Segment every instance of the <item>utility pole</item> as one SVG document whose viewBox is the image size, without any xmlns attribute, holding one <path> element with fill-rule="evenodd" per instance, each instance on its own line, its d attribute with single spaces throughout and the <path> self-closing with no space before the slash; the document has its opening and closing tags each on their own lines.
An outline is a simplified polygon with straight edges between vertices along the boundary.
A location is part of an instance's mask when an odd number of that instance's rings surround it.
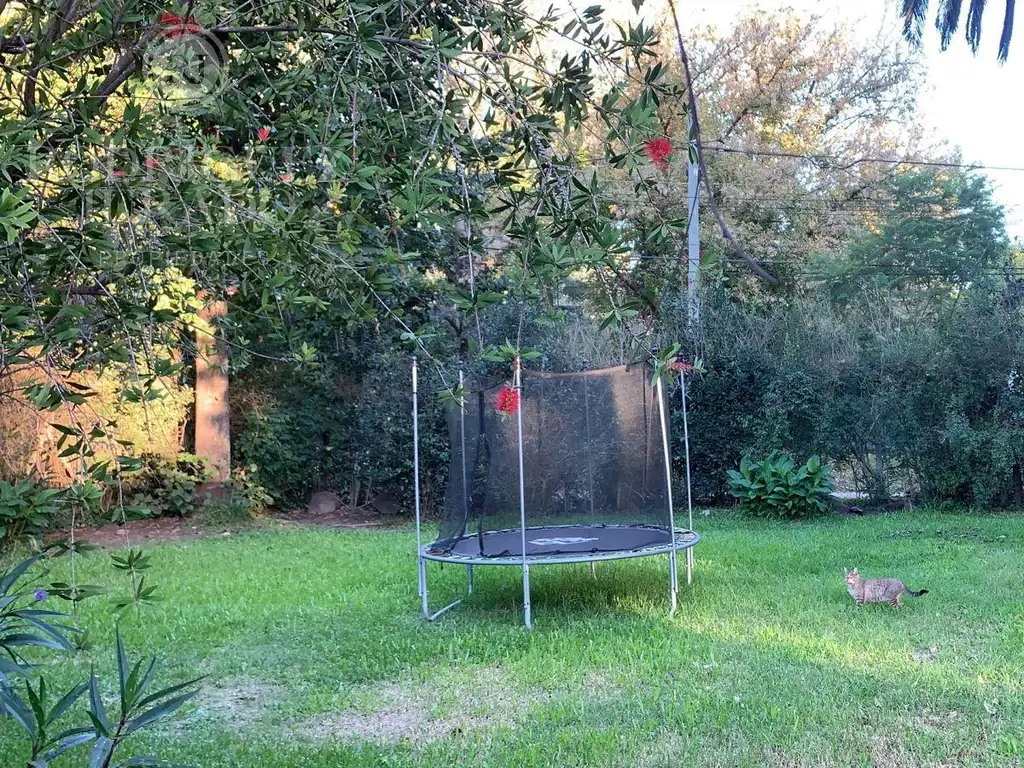
<svg viewBox="0 0 1024 768">
<path fill-rule="evenodd" d="M 693 128 L 693 116 L 689 115 L 687 125 L 688 174 L 687 178 L 688 198 L 688 281 L 687 285 L 688 315 L 691 332 L 696 332 L 700 322 L 699 290 L 700 240 L 699 217 L 699 186 L 700 180 L 699 159 L 697 154 L 700 150 L 696 143 Z"/>
</svg>

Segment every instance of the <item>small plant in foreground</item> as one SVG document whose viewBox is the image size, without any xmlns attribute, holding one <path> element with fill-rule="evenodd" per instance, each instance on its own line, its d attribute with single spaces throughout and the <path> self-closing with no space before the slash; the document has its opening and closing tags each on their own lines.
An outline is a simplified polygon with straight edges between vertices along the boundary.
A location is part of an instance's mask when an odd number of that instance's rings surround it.
<svg viewBox="0 0 1024 768">
<path fill-rule="evenodd" d="M 49 598 L 49 593 L 41 587 L 33 589 L 24 584 L 25 576 L 42 555 L 38 555 L 22 562 L 0 577 L 0 717 L 10 717 L 28 736 L 30 748 L 26 764 L 30 768 L 48 768 L 51 762 L 72 749 L 93 742 L 88 764 L 92 768 L 165 765 L 165 761 L 149 756 L 138 756 L 121 761 L 115 760 L 115 752 L 132 734 L 172 715 L 198 692 L 196 679 L 151 692 L 157 661 L 130 663 L 118 632 L 117 651 L 119 708 L 117 717 L 110 716 L 102 700 L 96 675 L 66 692 L 51 707 L 46 682 L 41 676 L 35 686 L 28 678 L 32 668 L 21 655 L 21 648 L 30 647 L 70 651 L 75 648 L 68 637 L 77 630 L 55 622 L 66 614 L 23 606 L 42 602 Z M 87 690 L 89 724 L 60 730 L 56 725 Z M 19 677 L 25 679 L 23 688 L 14 682 Z"/>
<path fill-rule="evenodd" d="M 813 456 L 802 466 L 797 468 L 791 456 L 774 452 L 764 460 L 755 462 L 745 455 L 741 461 L 739 471 L 728 470 L 730 491 L 744 510 L 761 517 L 802 518 L 825 512 L 830 506 L 830 495 L 834 487 L 828 469 L 817 456 Z"/>
<path fill-rule="evenodd" d="M 74 647 L 69 637 L 73 630 L 56 622 L 66 617 L 63 613 L 31 607 L 42 602 L 50 596 L 49 592 L 41 588 L 34 589 L 24 583 L 26 573 L 44 556 L 40 554 L 24 560 L 9 571 L 0 575 L 0 694 L 10 688 L 13 678 L 26 676 L 30 669 L 21 652 L 25 648 L 31 647 L 72 652 Z"/>
<path fill-rule="evenodd" d="M 100 696 L 98 678 L 92 673 L 88 682 L 80 684 L 66 693 L 51 708 L 47 708 L 47 690 L 44 678 L 34 688 L 30 681 L 25 681 L 23 697 L 14 686 L 0 691 L 0 712 L 9 715 L 27 734 L 31 745 L 31 754 L 27 763 L 30 768 L 47 768 L 52 761 L 69 750 L 94 741 L 88 765 L 97 768 L 162 765 L 166 762 L 151 756 L 134 757 L 124 761 L 115 761 L 115 753 L 128 737 L 140 730 L 172 715 L 186 702 L 197 694 L 196 679 L 149 693 L 154 675 L 156 660 L 152 659 L 147 666 L 140 660 L 131 666 L 118 632 L 117 641 L 119 715 L 112 719 Z M 53 726 L 88 689 L 89 726 L 71 728 L 53 735 Z"/>
</svg>

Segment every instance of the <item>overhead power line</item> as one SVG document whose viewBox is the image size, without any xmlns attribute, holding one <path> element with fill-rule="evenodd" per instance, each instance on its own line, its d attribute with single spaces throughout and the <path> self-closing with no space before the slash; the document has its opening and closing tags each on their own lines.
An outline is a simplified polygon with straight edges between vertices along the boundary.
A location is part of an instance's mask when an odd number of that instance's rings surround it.
<svg viewBox="0 0 1024 768">
<path fill-rule="evenodd" d="M 915 166 L 990 171 L 1024 172 L 1024 167 L 987 165 L 976 163 L 965 163 L 918 160 L 907 158 L 877 158 L 869 157 L 848 159 L 824 154 L 781 152 L 783 151 L 758 150 L 716 146 L 704 144 L 700 147 L 705 151 L 727 154 L 736 154 L 754 157 L 769 157 L 798 159 L 835 165 L 841 171 L 863 164 L 911 165 Z"/>
</svg>

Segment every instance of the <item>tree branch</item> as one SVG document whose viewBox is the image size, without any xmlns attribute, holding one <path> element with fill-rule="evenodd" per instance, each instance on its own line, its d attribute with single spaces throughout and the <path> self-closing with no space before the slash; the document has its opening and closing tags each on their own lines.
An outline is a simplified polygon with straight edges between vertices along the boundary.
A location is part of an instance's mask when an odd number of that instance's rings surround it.
<svg viewBox="0 0 1024 768">
<path fill-rule="evenodd" d="M 735 256 L 748 265 L 757 276 L 772 285 L 777 285 L 779 280 L 748 254 L 743 246 L 736 238 L 729 227 L 719 209 L 710 182 L 702 149 L 701 132 L 693 83 L 688 56 L 684 44 L 674 0 L 668 0 L 676 31 L 679 52 L 687 87 L 693 137 L 698 147 L 699 174 L 706 189 L 708 201 L 722 234 L 732 249 Z"/>
<path fill-rule="evenodd" d="M 79 0 L 67 0 L 57 9 L 40 38 L 39 44 L 35 49 L 32 68 L 26 77 L 23 99 L 25 112 L 32 112 L 35 108 L 38 76 L 43 67 L 43 58 L 47 52 L 53 45 L 74 23 L 78 8 Z"/>
</svg>

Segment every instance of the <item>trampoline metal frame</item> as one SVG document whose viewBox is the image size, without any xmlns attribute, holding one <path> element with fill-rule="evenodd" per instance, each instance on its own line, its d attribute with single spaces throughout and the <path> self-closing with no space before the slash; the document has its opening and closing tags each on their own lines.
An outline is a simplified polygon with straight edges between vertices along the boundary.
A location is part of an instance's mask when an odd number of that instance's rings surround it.
<svg viewBox="0 0 1024 768">
<path fill-rule="evenodd" d="M 614 550 L 572 553 L 565 553 L 527 556 L 530 565 L 546 565 L 566 563 L 584 563 L 641 557 L 655 555 L 669 554 L 673 548 L 672 542 L 658 545 L 651 545 L 629 550 Z M 442 563 L 462 564 L 471 567 L 475 565 L 522 565 L 522 556 L 515 555 L 493 557 L 438 553 L 430 549 L 431 544 L 424 544 L 421 550 L 421 558 Z M 674 547 L 677 551 L 690 548 L 700 541 L 700 536 L 695 532 L 677 528 Z M 525 532 L 538 531 L 554 531 L 560 528 L 578 528 L 582 526 L 565 524 L 528 527 Z M 616 525 L 602 525 L 601 528 L 631 528 L 639 526 Z M 521 530 L 517 528 L 494 531 L 492 533 L 503 533 Z"/>
<path fill-rule="evenodd" d="M 412 363 L 412 399 L 415 509 L 418 576 L 418 589 L 423 616 L 428 621 L 433 621 L 462 602 L 458 599 L 435 612 L 429 610 L 426 561 L 465 564 L 467 569 L 467 593 L 473 594 L 473 569 L 475 565 L 518 565 L 522 568 L 524 621 L 527 630 L 532 628 L 529 570 L 531 565 L 574 563 L 590 563 L 592 567 L 595 562 L 667 554 L 669 559 L 670 616 L 677 610 L 678 578 L 677 553 L 683 549 L 686 554 L 686 583 L 691 585 L 694 562 L 693 548 L 702 538 L 693 529 L 693 517 L 685 373 L 680 374 L 683 415 L 688 517 L 689 529 L 676 529 L 671 478 L 671 458 L 668 439 L 667 414 L 662 377 L 658 376 L 656 384 L 666 474 L 670 529 L 674 534 L 670 543 L 626 550 L 540 555 L 527 555 L 527 531 L 577 526 L 567 525 L 526 527 L 525 482 L 522 430 L 522 372 L 519 358 L 515 359 L 513 386 L 518 394 L 517 421 L 517 441 L 520 499 L 520 524 L 522 555 L 505 557 L 477 557 L 455 554 L 437 554 L 430 551 L 430 544 L 423 544 L 421 528 L 421 498 L 418 419 L 418 360 L 414 357 Z M 465 403 L 461 402 L 460 426 L 462 471 L 465 479 Z M 463 372 L 459 371 L 460 390 L 464 383 Z"/>
</svg>

